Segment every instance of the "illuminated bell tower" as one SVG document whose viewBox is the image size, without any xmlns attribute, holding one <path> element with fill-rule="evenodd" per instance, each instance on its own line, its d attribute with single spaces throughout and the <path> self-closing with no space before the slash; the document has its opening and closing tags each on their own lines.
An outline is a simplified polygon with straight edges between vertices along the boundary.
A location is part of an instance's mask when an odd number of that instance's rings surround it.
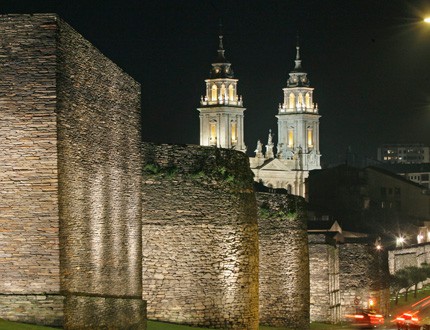
<svg viewBox="0 0 430 330">
<path fill-rule="evenodd" d="M 320 169 L 319 130 L 319 119 L 318 106 L 313 103 L 313 88 L 311 88 L 307 75 L 302 68 L 300 56 L 300 47 L 297 43 L 296 52 L 295 67 L 289 74 L 289 78 L 287 82 L 287 87 L 283 89 L 284 93 L 284 101 L 279 106 L 277 118 L 278 118 L 278 144 L 277 148 L 278 152 L 277 157 L 280 159 L 294 159 L 298 160 L 299 170 L 305 170 Z"/>
<path fill-rule="evenodd" d="M 234 79 L 234 74 L 230 63 L 225 59 L 223 44 L 223 36 L 219 35 L 219 43 L 218 56 L 210 71 L 210 78 L 205 80 L 206 84 L 206 95 L 201 97 L 200 107 L 197 109 L 200 113 L 200 145 L 207 146 L 214 146 L 222 148 L 229 148 L 245 152 L 246 148 L 244 141 L 243 129 L 245 108 L 243 106 L 242 97 L 237 95 L 237 85 L 238 79 Z"/>
</svg>

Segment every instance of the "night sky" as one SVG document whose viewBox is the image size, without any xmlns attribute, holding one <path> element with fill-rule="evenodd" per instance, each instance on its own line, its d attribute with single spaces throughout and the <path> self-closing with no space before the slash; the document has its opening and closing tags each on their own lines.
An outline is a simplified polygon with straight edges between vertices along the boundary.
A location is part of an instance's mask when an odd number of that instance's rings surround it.
<svg viewBox="0 0 430 330">
<path fill-rule="evenodd" d="M 266 142 L 269 128 L 277 132 L 276 115 L 289 72 L 294 66 L 296 35 L 300 35 L 302 63 L 315 90 L 314 101 L 318 103 L 320 111 L 320 144 L 323 165 L 343 162 L 347 148 L 359 157 L 376 158 L 376 149 L 379 144 L 390 142 L 420 142 L 430 145 L 430 24 L 423 24 L 421 19 L 430 14 L 430 1 L 386 0 L 346 0 L 256 1 L 160 0 L 156 1 L 134 0 L 113 1 L 77 0 L 1 0 L 0 13 L 55 12 L 142 85 L 143 136 L 145 141 L 195 144 L 199 144 L 199 120 L 197 108 L 209 74 L 210 65 L 215 59 L 218 46 L 218 25 L 221 17 L 223 25 L 226 54 L 239 81 L 238 91 L 243 97 L 245 108 L 245 141 L 252 156 L 258 139 Z"/>
</svg>

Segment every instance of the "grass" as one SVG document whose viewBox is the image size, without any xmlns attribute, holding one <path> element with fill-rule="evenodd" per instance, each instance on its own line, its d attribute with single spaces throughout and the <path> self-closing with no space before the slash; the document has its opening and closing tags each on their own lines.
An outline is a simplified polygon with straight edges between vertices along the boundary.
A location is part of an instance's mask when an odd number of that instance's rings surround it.
<svg viewBox="0 0 430 330">
<path fill-rule="evenodd" d="M 53 330 L 58 328 L 47 327 L 21 323 L 5 321 L 0 318 L 0 329 L 3 330 Z M 208 330 L 208 328 L 193 327 L 181 325 L 172 324 L 160 322 L 148 321 L 148 325 L 147 330 Z M 311 330 L 330 330 L 341 329 L 341 327 L 326 324 L 318 323 L 311 323 Z M 264 326 L 260 326 L 258 330 L 288 330 L 284 328 L 282 328 Z"/>
<path fill-rule="evenodd" d="M 0 319 L 0 329 L 3 330 L 40 330 L 57 329 L 55 328 L 28 324 L 13 322 L 11 322 Z"/>
</svg>

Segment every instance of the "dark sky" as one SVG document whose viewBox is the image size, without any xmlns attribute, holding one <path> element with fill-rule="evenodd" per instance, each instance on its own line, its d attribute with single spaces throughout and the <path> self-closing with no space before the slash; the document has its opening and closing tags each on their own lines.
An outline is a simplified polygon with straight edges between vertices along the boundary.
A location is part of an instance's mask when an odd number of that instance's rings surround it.
<svg viewBox="0 0 430 330">
<path fill-rule="evenodd" d="M 251 155 L 259 138 L 266 142 L 269 127 L 276 132 L 276 115 L 289 72 L 293 68 L 297 30 L 300 35 L 303 66 L 308 73 L 322 117 L 320 121 L 320 143 L 323 164 L 343 161 L 348 147 L 359 156 L 376 157 L 376 149 L 379 144 L 387 142 L 421 142 L 430 145 L 430 26 L 420 22 L 423 17 L 430 14 L 430 1 L 388 0 L 303 0 L 299 1 L 281 0 L 252 1 L 162 0 L 149 1 L 143 0 L 104 1 L 86 0 L 0 0 L 0 13 L 55 12 L 142 85 L 143 136 L 146 141 L 199 144 L 199 123 L 197 107 L 205 88 L 204 80 L 208 77 L 210 65 L 215 59 L 218 42 L 218 24 L 221 16 L 224 27 L 224 43 L 227 58 L 231 63 L 239 82 L 238 91 L 243 96 L 245 107 L 245 140 Z"/>
</svg>

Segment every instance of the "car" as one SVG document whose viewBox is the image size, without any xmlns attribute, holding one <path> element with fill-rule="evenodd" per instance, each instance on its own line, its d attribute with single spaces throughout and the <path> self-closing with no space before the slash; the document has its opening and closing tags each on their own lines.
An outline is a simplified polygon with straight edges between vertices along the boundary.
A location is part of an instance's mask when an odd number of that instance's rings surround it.
<svg viewBox="0 0 430 330">
<path fill-rule="evenodd" d="M 347 317 L 350 321 L 351 325 L 357 328 L 364 329 L 368 329 L 377 328 L 383 325 L 384 323 L 384 317 L 380 314 L 373 310 L 365 309 L 359 309 L 355 314 L 351 315 L 347 315 Z"/>
<path fill-rule="evenodd" d="M 397 329 L 400 330 L 420 330 L 421 328 L 421 324 L 419 319 L 417 315 L 418 312 L 408 312 L 400 315 L 396 317 L 396 321 Z"/>
</svg>

